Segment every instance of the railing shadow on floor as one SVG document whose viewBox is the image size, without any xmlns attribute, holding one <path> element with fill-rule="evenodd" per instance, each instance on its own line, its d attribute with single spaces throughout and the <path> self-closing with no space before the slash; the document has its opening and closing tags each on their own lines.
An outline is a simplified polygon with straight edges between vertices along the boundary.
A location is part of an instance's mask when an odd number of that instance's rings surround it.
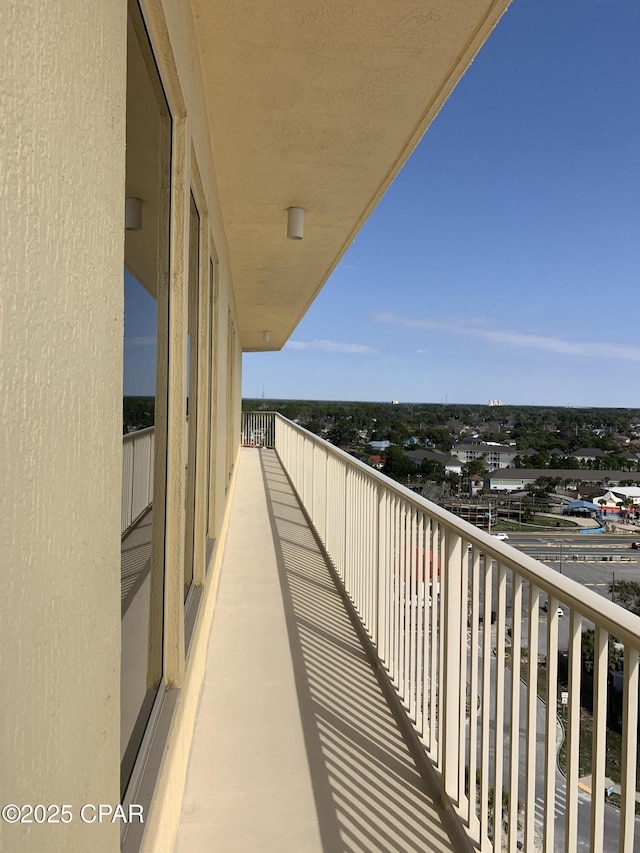
<svg viewBox="0 0 640 853">
<path fill-rule="evenodd" d="M 274 451 L 260 450 L 270 519 L 274 537 L 282 596 L 305 740 L 323 846 L 327 853 L 346 851 L 430 851 L 460 849 L 457 835 L 449 836 L 450 818 L 437 802 L 437 790 L 425 791 L 425 779 L 420 775 L 377 681 L 375 666 L 358 639 L 336 582 Z"/>
</svg>

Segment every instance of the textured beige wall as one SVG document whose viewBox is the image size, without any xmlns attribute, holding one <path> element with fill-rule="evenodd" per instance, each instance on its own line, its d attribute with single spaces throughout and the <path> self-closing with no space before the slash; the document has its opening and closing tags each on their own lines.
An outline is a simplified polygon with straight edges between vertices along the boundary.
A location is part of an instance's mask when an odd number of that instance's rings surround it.
<svg viewBox="0 0 640 853">
<path fill-rule="evenodd" d="M 70 804 L 75 815 L 71 825 L 0 825 L 0 849 L 22 853 L 117 850 L 119 826 L 82 824 L 77 813 L 82 804 L 119 802 L 120 513 L 123 296 L 123 234 L 126 4 L 123 0 L 101 3 L 82 0 L 5 0 L 0 6 L 0 50 L 3 80 L 0 89 L 0 231 L 2 238 L 0 293 L 0 469 L 0 545 L 3 590 L 0 602 L 1 699 L 0 802 Z"/>
</svg>

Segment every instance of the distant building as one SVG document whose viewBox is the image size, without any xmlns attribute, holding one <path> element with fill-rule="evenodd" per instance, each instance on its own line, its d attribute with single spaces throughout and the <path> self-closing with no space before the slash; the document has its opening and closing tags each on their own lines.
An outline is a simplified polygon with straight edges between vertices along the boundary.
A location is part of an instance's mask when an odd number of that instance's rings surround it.
<svg viewBox="0 0 640 853">
<path fill-rule="evenodd" d="M 484 478 L 480 475 L 472 475 L 469 479 L 469 490 L 472 496 L 474 496 L 480 491 L 484 488 Z"/>
<path fill-rule="evenodd" d="M 635 505 L 640 504 L 640 487 L 617 487 L 611 490 L 621 499 L 628 499 Z"/>
<path fill-rule="evenodd" d="M 500 444 L 493 442 L 484 442 L 475 440 L 456 445 L 451 449 L 451 455 L 457 457 L 463 463 L 474 461 L 479 459 L 484 460 L 485 465 L 488 469 L 501 468 L 506 468 L 513 465 L 515 458 L 519 453 L 514 446 Z"/>
<path fill-rule="evenodd" d="M 424 459 L 437 462 L 443 465 L 446 474 L 461 474 L 461 463 L 458 458 L 447 454 L 436 451 L 418 450 L 405 452 L 405 456 L 410 459 L 419 467 Z"/>
<path fill-rule="evenodd" d="M 493 470 L 486 475 L 485 482 L 490 490 L 511 491 L 524 491 L 540 477 L 555 477 L 563 481 L 568 488 L 576 489 L 578 485 L 590 483 L 596 486 L 607 482 L 607 488 L 616 488 L 621 481 L 635 481 L 640 487 L 640 473 L 636 472 L 614 471 L 596 471 L 576 469 L 524 469 L 509 468 Z"/>
<path fill-rule="evenodd" d="M 567 507 L 563 510 L 563 514 L 576 517 L 593 517 L 601 512 L 601 507 L 594 503 L 586 500 L 576 500 L 569 503 Z"/>
<path fill-rule="evenodd" d="M 581 462 L 593 461 L 598 458 L 601 458 L 607 455 L 605 451 L 597 448 L 581 448 L 569 454 L 569 455 Z"/>
<path fill-rule="evenodd" d="M 369 442 L 369 446 L 373 449 L 379 451 L 384 451 L 390 446 L 391 442 L 387 440 L 382 441 L 373 441 Z"/>
<path fill-rule="evenodd" d="M 495 400 L 490 400 L 488 401 L 488 405 L 492 407 L 497 406 L 503 406 L 503 402 L 502 401 L 498 399 L 493 399 Z"/>
<path fill-rule="evenodd" d="M 622 508 L 622 497 L 609 490 L 603 494 L 593 497 L 593 503 L 598 505 L 602 514 L 605 515 L 620 515 Z"/>
</svg>

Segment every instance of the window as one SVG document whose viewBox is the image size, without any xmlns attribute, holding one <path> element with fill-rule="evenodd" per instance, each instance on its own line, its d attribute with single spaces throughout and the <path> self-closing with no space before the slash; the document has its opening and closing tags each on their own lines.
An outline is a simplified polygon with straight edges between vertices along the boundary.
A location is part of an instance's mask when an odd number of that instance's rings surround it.
<svg viewBox="0 0 640 853">
<path fill-rule="evenodd" d="M 125 252 L 124 429 L 133 431 L 123 439 L 123 535 L 121 558 L 121 790 L 124 796 L 162 679 L 163 659 L 163 609 L 165 561 L 164 547 L 166 467 L 167 361 L 166 336 L 168 308 L 171 118 L 140 11 L 136 5 L 130 3 L 128 21 L 126 196 L 142 200 L 142 229 L 125 231 Z"/>
</svg>

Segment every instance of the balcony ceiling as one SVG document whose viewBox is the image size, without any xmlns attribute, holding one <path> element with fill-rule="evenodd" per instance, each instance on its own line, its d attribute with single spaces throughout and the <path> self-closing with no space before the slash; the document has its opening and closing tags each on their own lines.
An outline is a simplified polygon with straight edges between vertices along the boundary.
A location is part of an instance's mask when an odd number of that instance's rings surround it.
<svg viewBox="0 0 640 853">
<path fill-rule="evenodd" d="M 194 0 L 194 4 L 218 183 L 238 311 L 242 346 L 246 352 L 282 347 L 509 4 L 509 0 L 351 0 L 262 0 Z M 297 205 L 306 209 L 303 241 L 286 240 L 286 208 Z M 262 330 L 271 330 L 270 344 L 263 344 Z"/>
</svg>

